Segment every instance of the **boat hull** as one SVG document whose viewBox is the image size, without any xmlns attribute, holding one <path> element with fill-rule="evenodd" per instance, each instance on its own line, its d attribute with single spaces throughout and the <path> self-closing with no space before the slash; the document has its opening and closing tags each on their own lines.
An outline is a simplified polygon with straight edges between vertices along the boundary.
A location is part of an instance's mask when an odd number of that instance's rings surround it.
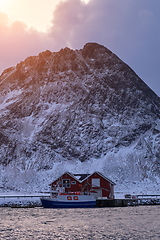
<svg viewBox="0 0 160 240">
<path fill-rule="evenodd" d="M 41 198 L 41 202 L 43 207 L 46 208 L 92 208 L 96 206 L 96 202 L 95 200 L 87 201 L 73 201 L 75 202 L 71 201 L 72 202 L 66 201 L 60 201 L 51 199 Z"/>
</svg>

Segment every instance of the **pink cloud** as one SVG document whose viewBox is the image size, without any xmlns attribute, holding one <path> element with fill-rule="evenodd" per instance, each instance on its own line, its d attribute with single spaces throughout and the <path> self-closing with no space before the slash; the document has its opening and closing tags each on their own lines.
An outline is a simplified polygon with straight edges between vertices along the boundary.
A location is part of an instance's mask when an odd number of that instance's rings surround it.
<svg viewBox="0 0 160 240">
<path fill-rule="evenodd" d="M 84 27 L 90 14 L 89 10 L 88 5 L 79 0 L 69 0 L 65 2 L 61 2 L 57 7 L 54 13 L 52 21 L 52 27 L 51 27 L 49 32 L 49 36 L 56 41 L 60 42 L 62 46 L 69 46 L 74 47 L 74 42 L 77 42 L 84 38 L 84 36 L 79 36 L 85 29 Z M 81 47 L 83 46 L 82 44 Z"/>
<path fill-rule="evenodd" d="M 11 25 L 8 24 L 8 19 L 6 15 L 1 13 L 0 16 L 0 67 L 1 72 L 4 68 L 14 65 L 25 58 L 26 57 L 33 54 L 36 54 L 42 49 L 43 45 L 43 34 L 31 29 L 29 31 L 27 27 L 24 23 L 16 21 Z"/>
</svg>

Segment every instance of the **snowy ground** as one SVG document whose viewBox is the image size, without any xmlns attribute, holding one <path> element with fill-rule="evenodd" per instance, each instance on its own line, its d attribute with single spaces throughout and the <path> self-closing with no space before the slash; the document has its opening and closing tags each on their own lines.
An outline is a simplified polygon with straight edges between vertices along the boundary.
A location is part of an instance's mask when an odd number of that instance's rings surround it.
<svg viewBox="0 0 160 240">
<path fill-rule="evenodd" d="M 0 195 L 8 195 L 12 196 L 17 195 L 42 195 L 42 194 L 50 191 L 49 184 L 54 180 L 65 172 L 69 171 L 73 173 L 92 173 L 98 171 L 105 175 L 115 183 L 115 198 L 120 199 L 124 198 L 124 194 L 139 195 L 160 195 L 160 178 L 154 176 L 149 177 L 142 180 L 132 173 L 131 175 L 126 175 L 129 173 L 124 171 L 126 168 L 119 168 L 116 164 L 116 169 L 112 162 L 110 165 L 110 169 L 106 167 L 105 159 L 101 159 L 98 161 L 92 160 L 85 162 L 56 162 L 51 170 L 41 171 L 27 170 L 23 171 L 19 169 L 11 167 L 0 168 L 1 175 L 0 176 Z M 34 201 L 39 201 L 39 197 L 34 198 L 28 197 L 30 198 L 9 198 L 5 199 L 0 197 L 0 204 L 5 203 L 9 200 L 9 202 L 16 203 L 19 201 L 27 202 Z"/>
<path fill-rule="evenodd" d="M 49 196 L 49 194 L 47 193 L 26 193 L 12 192 L 14 191 L 9 192 L 3 191 L 5 192 L 0 192 L 0 206 L 24 206 L 22 207 L 29 206 L 39 206 L 41 205 L 40 198 L 43 196 Z"/>
</svg>

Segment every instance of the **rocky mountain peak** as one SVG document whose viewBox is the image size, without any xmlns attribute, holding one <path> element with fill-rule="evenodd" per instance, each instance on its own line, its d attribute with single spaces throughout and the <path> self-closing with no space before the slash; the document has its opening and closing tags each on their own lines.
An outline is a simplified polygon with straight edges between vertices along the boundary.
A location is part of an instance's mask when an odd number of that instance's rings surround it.
<svg viewBox="0 0 160 240">
<path fill-rule="evenodd" d="M 18 168 L 24 170 L 29 169 L 33 169 L 37 171 L 50 169 L 54 168 L 55 164 L 60 161 L 69 161 L 70 163 L 76 161 L 84 162 L 88 161 L 103 162 L 102 170 L 112 177 L 116 173 L 119 178 L 123 169 L 125 179 L 131 175 L 141 178 L 152 175 L 157 176 L 160 172 L 160 99 L 136 74 L 132 69 L 113 53 L 105 47 L 96 43 L 87 43 L 81 50 L 74 50 L 67 48 L 62 49 L 58 52 L 45 51 L 36 56 L 32 56 L 13 67 L 5 70 L 0 77 L 0 162 L 1 166 L 9 166 Z M 109 163 L 110 168 L 107 167 Z"/>
</svg>

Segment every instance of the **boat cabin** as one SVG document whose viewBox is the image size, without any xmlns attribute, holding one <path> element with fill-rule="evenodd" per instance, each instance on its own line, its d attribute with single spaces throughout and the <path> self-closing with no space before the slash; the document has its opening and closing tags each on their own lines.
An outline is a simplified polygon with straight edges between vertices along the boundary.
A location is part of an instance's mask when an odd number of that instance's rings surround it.
<svg viewBox="0 0 160 240">
<path fill-rule="evenodd" d="M 75 174 L 68 172 L 66 172 L 50 184 L 52 192 L 57 191 L 62 192 L 60 193 L 87 194 L 93 195 L 96 198 L 100 198 L 102 197 L 110 199 L 114 199 L 114 187 L 115 183 L 109 179 L 99 172 L 95 172 L 91 174 Z"/>
</svg>

